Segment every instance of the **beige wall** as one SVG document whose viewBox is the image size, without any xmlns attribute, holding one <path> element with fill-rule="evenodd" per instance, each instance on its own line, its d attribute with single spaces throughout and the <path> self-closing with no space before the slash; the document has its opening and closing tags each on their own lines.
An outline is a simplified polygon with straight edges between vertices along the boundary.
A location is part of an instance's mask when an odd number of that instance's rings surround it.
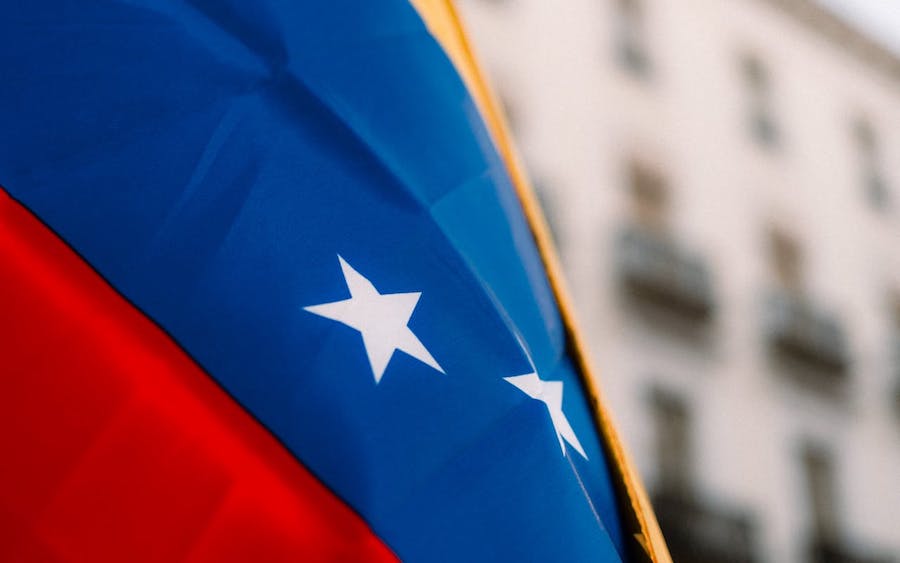
<svg viewBox="0 0 900 563">
<path fill-rule="evenodd" d="M 805 438 L 816 438 L 834 450 L 839 498 L 848 537 L 900 555 L 900 415 L 891 396 L 898 379 L 889 357 L 888 290 L 900 287 L 900 83 L 769 3 L 756 0 L 645 0 L 647 42 L 653 69 L 647 81 L 629 76 L 614 59 L 614 0 L 460 0 L 459 5 L 485 66 L 513 114 L 518 142 L 535 181 L 544 187 L 560 232 L 561 252 L 602 381 L 626 440 L 649 484 L 656 480 L 652 420 L 646 395 L 655 384 L 684 394 L 692 409 L 697 478 L 704 492 L 727 503 L 752 509 L 760 526 L 760 553 L 764 561 L 802 561 L 808 518 L 806 491 L 797 451 Z M 618 297 L 612 250 L 617 227 L 630 216 L 624 168 L 632 155 L 652 163 L 666 175 L 671 189 L 671 229 L 682 244 L 704 257 L 713 274 L 718 307 L 705 346 L 645 323 Z M 842 318 L 854 360 L 845 401 L 825 399 L 771 372 L 761 347 L 760 302 L 772 279 L 765 235 L 772 224 L 781 225 L 797 237 L 804 250 L 808 293 Z M 763 151 L 748 136 L 745 118 L 746 100 L 738 62 L 742 52 L 754 52 L 771 70 L 773 110 L 784 137 L 779 149 Z M 850 124 L 858 111 L 870 118 L 880 138 L 882 167 L 894 201 L 887 211 L 875 211 L 864 196 Z"/>
</svg>

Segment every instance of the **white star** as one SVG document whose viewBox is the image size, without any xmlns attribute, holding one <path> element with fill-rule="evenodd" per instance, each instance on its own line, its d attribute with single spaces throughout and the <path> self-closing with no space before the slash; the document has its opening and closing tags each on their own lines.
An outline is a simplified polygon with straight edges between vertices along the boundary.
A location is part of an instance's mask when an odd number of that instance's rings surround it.
<svg viewBox="0 0 900 563">
<path fill-rule="evenodd" d="M 547 408 L 564 456 L 565 454 L 565 441 L 586 459 L 588 459 L 574 431 L 562 410 L 563 386 L 563 381 L 545 381 L 540 379 L 536 372 L 523 375 L 504 378 L 508 382 L 533 399 L 542 401 Z"/>
<path fill-rule="evenodd" d="M 351 295 L 351 299 L 305 307 L 306 311 L 340 322 L 357 330 L 362 334 L 364 344 L 376 383 L 380 381 L 395 350 L 401 350 L 444 374 L 443 370 L 407 325 L 420 297 L 421 292 L 380 294 L 370 281 L 351 267 L 342 257 L 338 256 L 344 277 Z"/>
</svg>

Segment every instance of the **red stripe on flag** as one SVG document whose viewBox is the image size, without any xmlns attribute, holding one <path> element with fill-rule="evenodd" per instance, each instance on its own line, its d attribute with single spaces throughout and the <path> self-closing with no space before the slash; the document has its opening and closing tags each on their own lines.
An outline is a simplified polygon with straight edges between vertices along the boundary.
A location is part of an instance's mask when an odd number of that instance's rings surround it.
<svg viewBox="0 0 900 563">
<path fill-rule="evenodd" d="M 53 233 L 0 190 L 0 561 L 314 561 L 349 560 L 392 561 L 396 559 L 363 521 L 319 482 L 196 365 L 164 333 L 114 291 Z"/>
</svg>

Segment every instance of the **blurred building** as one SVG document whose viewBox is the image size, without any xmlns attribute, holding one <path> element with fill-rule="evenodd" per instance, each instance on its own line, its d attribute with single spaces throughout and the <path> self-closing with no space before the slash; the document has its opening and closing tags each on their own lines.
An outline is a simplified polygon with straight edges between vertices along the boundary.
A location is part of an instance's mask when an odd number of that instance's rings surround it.
<svg viewBox="0 0 900 563">
<path fill-rule="evenodd" d="M 900 59 L 809 0 L 459 0 L 460 7 L 491 80 L 507 110 L 516 139 L 550 218 L 605 392 L 626 441 L 650 489 L 676 562 L 861 562 L 900 559 Z"/>
</svg>

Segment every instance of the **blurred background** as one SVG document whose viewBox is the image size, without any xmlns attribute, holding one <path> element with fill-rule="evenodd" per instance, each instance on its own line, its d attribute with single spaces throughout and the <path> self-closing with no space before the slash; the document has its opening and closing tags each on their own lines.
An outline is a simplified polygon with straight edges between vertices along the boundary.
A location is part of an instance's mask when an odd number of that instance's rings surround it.
<svg viewBox="0 0 900 563">
<path fill-rule="evenodd" d="M 900 4 L 896 1 L 728 0 L 459 0 L 458 4 L 481 59 L 506 110 L 515 138 L 549 218 L 608 403 L 650 492 L 675 562 L 900 562 Z"/>
</svg>

